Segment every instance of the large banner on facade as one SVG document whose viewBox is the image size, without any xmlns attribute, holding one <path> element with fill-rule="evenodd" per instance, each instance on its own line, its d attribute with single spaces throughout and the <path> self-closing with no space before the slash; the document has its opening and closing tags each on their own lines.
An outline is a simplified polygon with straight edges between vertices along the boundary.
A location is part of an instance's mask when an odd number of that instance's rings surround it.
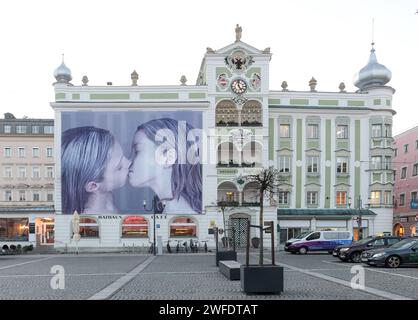
<svg viewBox="0 0 418 320">
<path fill-rule="evenodd" d="M 62 214 L 71 214 L 76 210 L 82 214 L 142 214 L 151 212 L 144 209 L 144 203 L 148 210 L 173 214 L 202 214 L 202 178 L 201 149 L 202 113 L 197 111 L 122 111 L 118 112 L 90 111 L 61 112 L 61 178 Z"/>
</svg>

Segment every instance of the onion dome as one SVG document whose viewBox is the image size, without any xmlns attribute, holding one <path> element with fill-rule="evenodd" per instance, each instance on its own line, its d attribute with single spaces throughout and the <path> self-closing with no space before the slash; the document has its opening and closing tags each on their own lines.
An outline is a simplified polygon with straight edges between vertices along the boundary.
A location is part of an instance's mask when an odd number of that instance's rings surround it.
<svg viewBox="0 0 418 320">
<path fill-rule="evenodd" d="M 354 85 L 362 90 L 375 86 L 383 86 L 391 80 L 391 71 L 383 65 L 378 63 L 377 60 L 374 47 L 374 43 L 372 43 L 372 47 L 370 55 L 369 60 L 366 66 L 361 69 L 354 77 Z"/>
<path fill-rule="evenodd" d="M 63 59 L 62 63 L 54 72 L 54 76 L 57 82 L 55 83 L 58 83 L 69 84 L 72 79 L 71 71 L 64 63 L 64 56 Z"/>
</svg>

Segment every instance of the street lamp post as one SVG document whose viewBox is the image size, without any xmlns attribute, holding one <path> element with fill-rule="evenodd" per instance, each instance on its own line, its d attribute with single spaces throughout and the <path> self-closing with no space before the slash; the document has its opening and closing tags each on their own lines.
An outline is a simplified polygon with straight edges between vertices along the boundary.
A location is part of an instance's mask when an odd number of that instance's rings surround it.
<svg viewBox="0 0 418 320">
<path fill-rule="evenodd" d="M 225 217 L 225 211 L 226 207 L 225 198 L 222 199 L 224 200 L 220 203 L 219 207 L 222 213 L 223 217 L 223 224 L 224 228 L 225 236 L 227 240 L 226 242 L 226 246 L 229 247 L 229 230 L 227 230 L 226 222 Z"/>
<path fill-rule="evenodd" d="M 146 200 L 144 198 L 143 203 L 143 207 L 146 212 L 153 212 L 153 241 L 152 248 L 153 254 L 155 257 L 156 253 L 156 211 L 158 204 L 157 206 L 157 202 L 156 198 L 154 198 L 150 209 L 147 208 Z M 166 205 L 164 200 L 162 204 L 162 209 L 161 214 L 164 210 Z"/>
<path fill-rule="evenodd" d="M 358 240 L 362 240 L 363 236 L 362 217 L 362 202 L 360 194 L 357 201 L 358 203 L 357 207 L 358 211 L 358 215 L 356 219 L 358 226 Z M 370 202 L 368 202 L 367 205 L 368 208 L 370 208 Z M 351 207 L 351 200 L 349 200 L 349 207 Z"/>
<path fill-rule="evenodd" d="M 361 198 L 359 194 L 358 201 L 358 216 L 357 220 L 358 226 L 358 239 L 361 240 L 362 240 L 363 236 L 362 227 L 362 222 L 361 205 L 362 207 Z"/>
</svg>

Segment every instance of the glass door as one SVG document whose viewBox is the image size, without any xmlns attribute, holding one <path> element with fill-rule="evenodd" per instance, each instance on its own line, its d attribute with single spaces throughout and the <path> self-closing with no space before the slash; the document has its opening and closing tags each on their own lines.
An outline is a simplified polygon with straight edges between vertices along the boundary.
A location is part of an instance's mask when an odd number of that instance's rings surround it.
<svg viewBox="0 0 418 320">
<path fill-rule="evenodd" d="M 50 223 L 44 222 L 43 221 L 42 226 L 41 241 L 41 245 L 53 245 L 54 243 L 54 223 L 48 222 Z"/>
</svg>

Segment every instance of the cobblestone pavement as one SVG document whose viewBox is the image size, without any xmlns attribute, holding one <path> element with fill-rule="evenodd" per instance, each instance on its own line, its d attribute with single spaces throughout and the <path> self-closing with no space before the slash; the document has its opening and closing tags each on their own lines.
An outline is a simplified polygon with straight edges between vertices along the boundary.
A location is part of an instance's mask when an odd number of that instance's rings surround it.
<svg viewBox="0 0 418 320">
<path fill-rule="evenodd" d="M 99 254 L 0 256 L 0 299 L 87 299 L 108 288 L 116 288 L 108 298 L 113 299 L 139 299 L 143 300 L 166 299 L 188 300 L 193 299 L 214 299 L 225 300 L 248 299 L 252 300 L 265 299 L 330 299 L 345 300 L 384 299 L 389 297 L 378 293 L 394 294 L 407 298 L 418 299 L 418 268 L 402 268 L 394 270 L 365 267 L 365 282 L 366 288 L 376 289 L 376 292 L 355 290 L 341 282 L 349 282 L 354 275 L 350 271 L 354 264 L 344 263 L 328 254 L 293 255 L 281 252 L 276 256 L 276 262 L 285 266 L 284 275 L 284 292 L 280 295 L 245 295 L 241 290 L 239 281 L 229 281 L 218 271 L 213 254 L 176 254 L 157 256 L 153 261 L 150 255 L 138 254 Z M 65 290 L 51 289 L 51 279 L 55 276 L 51 272 L 52 266 L 62 266 L 65 271 Z M 243 263 L 245 259 L 244 253 L 238 253 L 238 260 Z M 251 256 L 251 263 L 255 263 L 257 258 L 254 252 Z M 131 276 L 125 284 L 120 278 Z M 119 287 L 115 285 L 118 281 L 123 284 Z M 145 268 L 141 268 L 142 264 L 149 264 Z M 268 263 L 269 256 L 265 255 Z"/>
</svg>

